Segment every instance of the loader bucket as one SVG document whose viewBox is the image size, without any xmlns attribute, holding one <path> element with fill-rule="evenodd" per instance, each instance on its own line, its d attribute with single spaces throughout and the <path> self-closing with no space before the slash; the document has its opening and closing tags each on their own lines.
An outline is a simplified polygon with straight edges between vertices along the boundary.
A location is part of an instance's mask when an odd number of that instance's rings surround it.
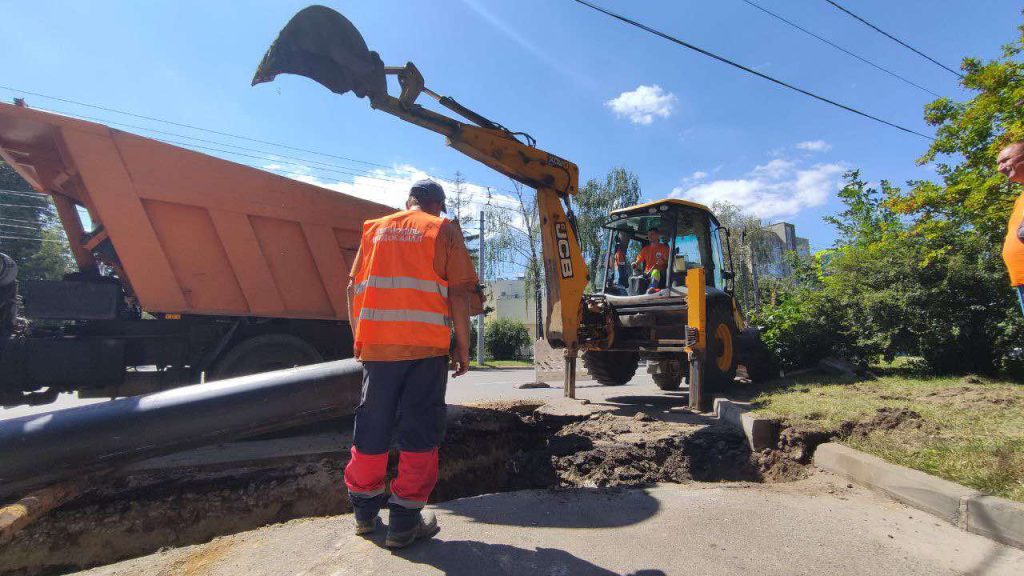
<svg viewBox="0 0 1024 576">
<path fill-rule="evenodd" d="M 315 5 L 303 9 L 294 16 L 282 30 L 263 58 L 252 80 L 252 85 L 273 81 L 278 74 L 286 73 L 304 76 L 321 84 L 333 92 L 341 94 L 351 91 L 359 97 L 370 96 L 371 101 L 375 94 L 387 93 L 383 62 L 377 53 L 369 51 L 362 36 L 351 22 L 335 10 L 323 6 Z"/>
</svg>

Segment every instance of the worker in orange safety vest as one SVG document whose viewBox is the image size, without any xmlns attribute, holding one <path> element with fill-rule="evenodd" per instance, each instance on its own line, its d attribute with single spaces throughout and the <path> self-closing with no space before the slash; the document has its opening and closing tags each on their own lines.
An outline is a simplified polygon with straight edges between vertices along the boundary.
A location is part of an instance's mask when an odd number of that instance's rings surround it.
<svg viewBox="0 0 1024 576">
<path fill-rule="evenodd" d="M 356 411 L 351 459 L 343 473 L 356 518 L 355 534 L 369 534 L 376 529 L 380 509 L 387 503 L 390 513 L 385 546 L 397 549 L 437 533 L 439 529 L 434 514 L 422 510 L 438 478 L 438 448 L 444 436 L 446 411 L 445 396 L 451 332 L 454 327 L 454 378 L 468 371 L 470 334 L 469 317 L 483 311 L 477 277 L 458 225 L 439 216 L 446 208 L 443 187 L 428 179 L 413 184 L 404 211 L 365 222 L 360 247 L 352 269 L 348 295 L 355 356 L 362 362 L 364 371 L 361 401 Z M 397 475 L 390 484 L 390 499 L 385 492 L 385 478 L 392 435 L 395 429 L 400 452 Z"/>
<path fill-rule="evenodd" d="M 1007 225 L 1007 230 L 1004 240 L 1002 255 L 1009 274 L 1010 284 L 1014 289 L 1024 313 L 1024 193 L 1021 193 L 1016 200 Z M 1004 147 L 997 156 L 998 171 L 1006 176 L 1009 181 L 1024 185 L 1024 142 L 1015 142 Z"/>
</svg>

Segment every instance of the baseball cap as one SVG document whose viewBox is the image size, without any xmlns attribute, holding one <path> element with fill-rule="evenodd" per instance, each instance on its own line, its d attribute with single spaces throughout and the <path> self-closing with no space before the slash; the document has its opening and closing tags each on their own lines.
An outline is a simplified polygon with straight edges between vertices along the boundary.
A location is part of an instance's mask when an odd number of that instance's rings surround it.
<svg viewBox="0 0 1024 576">
<path fill-rule="evenodd" d="M 439 202 L 442 207 L 442 211 L 446 211 L 445 200 L 445 193 L 441 185 L 434 181 L 429 179 L 424 179 L 418 181 L 413 184 L 410 190 L 410 195 L 422 201 L 428 201 Z"/>
</svg>

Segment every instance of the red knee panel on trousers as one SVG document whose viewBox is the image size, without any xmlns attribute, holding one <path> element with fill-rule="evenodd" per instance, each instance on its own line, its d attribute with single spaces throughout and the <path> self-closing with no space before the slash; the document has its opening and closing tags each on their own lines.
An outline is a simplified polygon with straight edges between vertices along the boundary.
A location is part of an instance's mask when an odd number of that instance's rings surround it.
<svg viewBox="0 0 1024 576">
<path fill-rule="evenodd" d="M 356 447 L 352 445 L 351 452 L 351 458 L 345 469 L 344 474 L 345 483 L 350 492 L 365 494 L 379 493 L 383 491 L 388 461 L 388 451 L 381 454 L 367 454 L 359 452 Z"/>
<path fill-rule="evenodd" d="M 414 502 L 426 502 L 438 479 L 438 448 L 425 452 L 417 452 L 401 451 L 400 453 L 397 477 L 391 483 L 392 494 L 399 499 Z"/>
</svg>

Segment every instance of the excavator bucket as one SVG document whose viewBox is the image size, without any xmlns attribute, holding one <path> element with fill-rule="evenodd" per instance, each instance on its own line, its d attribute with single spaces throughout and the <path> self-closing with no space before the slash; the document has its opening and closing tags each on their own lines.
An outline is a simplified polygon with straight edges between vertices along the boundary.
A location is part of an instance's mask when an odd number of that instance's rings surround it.
<svg viewBox="0 0 1024 576">
<path fill-rule="evenodd" d="M 260 64 L 252 81 L 252 85 L 273 81 L 278 74 L 286 73 L 304 76 L 321 84 L 333 92 L 341 94 L 351 91 L 359 97 L 370 96 L 371 101 L 376 94 L 386 93 L 386 82 L 383 62 L 377 53 L 369 51 L 362 36 L 351 22 L 335 10 L 323 6 L 315 5 L 300 10 L 288 23 L 268 50 Z"/>
</svg>

